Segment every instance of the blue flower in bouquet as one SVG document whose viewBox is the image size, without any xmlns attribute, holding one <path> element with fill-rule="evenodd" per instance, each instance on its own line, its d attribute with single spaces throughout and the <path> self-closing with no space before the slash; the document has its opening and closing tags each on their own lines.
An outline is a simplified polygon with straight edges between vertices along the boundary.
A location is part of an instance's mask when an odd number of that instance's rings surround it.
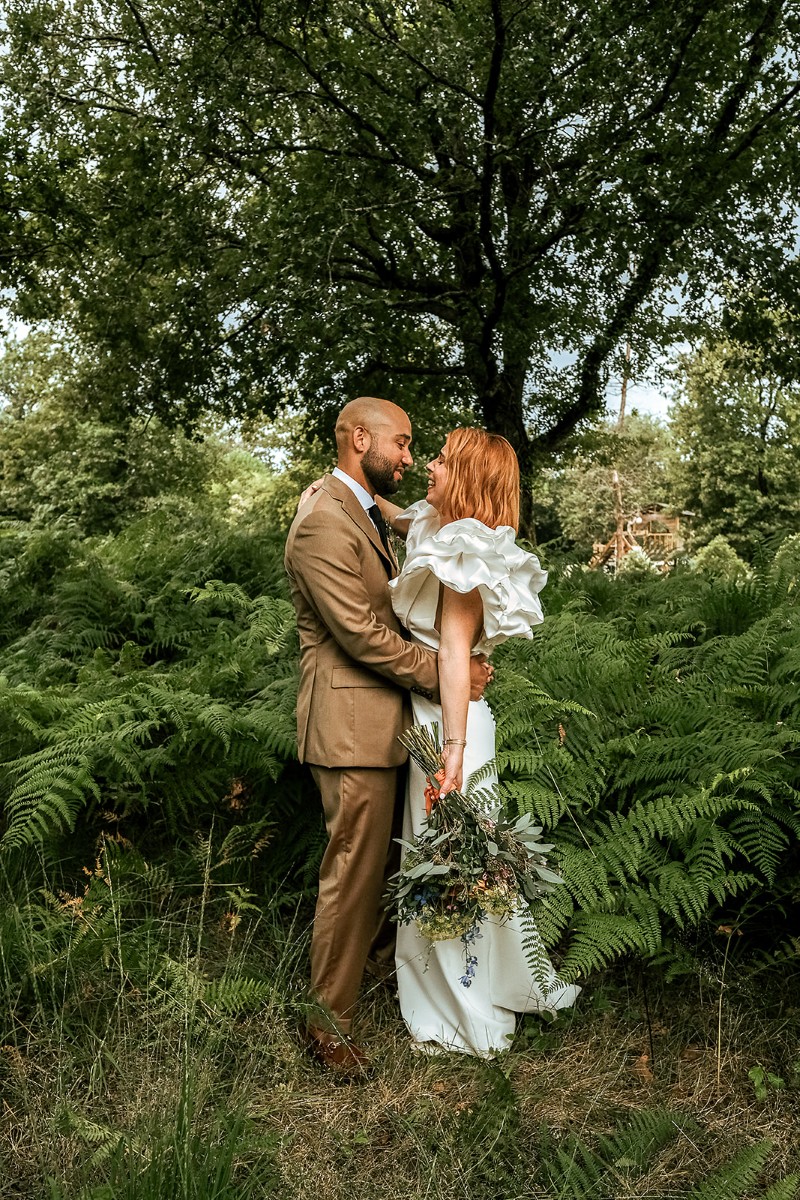
<svg viewBox="0 0 800 1200">
<path fill-rule="evenodd" d="M 470 947 L 475 941 L 483 936 L 479 931 L 477 923 L 462 934 L 461 939 L 465 949 L 465 973 L 460 979 L 460 984 L 466 988 L 470 987 L 475 976 L 478 959 L 476 955 L 470 953 Z"/>
</svg>

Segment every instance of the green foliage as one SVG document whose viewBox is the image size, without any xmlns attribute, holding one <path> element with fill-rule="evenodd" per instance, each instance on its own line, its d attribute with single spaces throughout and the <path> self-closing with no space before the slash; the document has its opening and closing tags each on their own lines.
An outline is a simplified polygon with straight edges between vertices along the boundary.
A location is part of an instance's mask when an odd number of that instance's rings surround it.
<svg viewBox="0 0 800 1200">
<path fill-rule="evenodd" d="M 492 702 L 498 723 L 498 757 L 506 799 L 545 826 L 559 849 L 558 869 L 566 881 L 543 905 L 537 924 L 546 944 L 566 935 L 561 974 L 573 980 L 631 952 L 684 970 L 681 943 L 688 929 L 724 920 L 780 937 L 781 913 L 796 886 L 800 799 L 796 784 L 799 751 L 797 553 L 791 541 L 774 561 L 741 580 L 680 571 L 666 578 L 576 574 L 554 582 L 547 620 L 531 642 L 512 642 L 499 653 Z M 282 594 L 281 547 L 262 530 L 212 517 L 187 519 L 183 527 L 156 513 L 116 536 L 84 543 L 69 529 L 10 528 L 0 546 L 0 580 L 7 596 L 0 705 L 3 764 L 3 846 L 7 856 L 35 843 L 55 849 L 66 830 L 108 828 L 108 813 L 128 835 L 183 840 L 217 822 L 214 863 L 231 885 L 263 849 L 271 877 L 283 879 L 284 896 L 312 886 L 322 838 L 317 805 L 299 799 L 309 785 L 293 760 L 297 641 L 291 607 Z M 244 993 L 212 1000 L 227 1009 L 250 1002 Z M 233 909 L 249 902 L 232 894 Z"/>
<path fill-rule="evenodd" d="M 728 1163 L 690 1191 L 686 1200 L 739 1200 L 747 1194 L 759 1178 L 771 1148 L 771 1142 L 763 1141 L 751 1146 L 744 1148 Z"/>
<path fill-rule="evenodd" d="M 800 622 L 792 571 L 778 561 L 740 582 L 679 571 L 667 577 L 611 578 L 591 573 L 560 579 L 550 595 L 551 611 L 531 642 L 512 642 L 499 652 L 492 701 L 498 724 L 498 759 L 507 800 L 519 811 L 531 811 L 561 851 L 556 865 L 566 884 L 544 900 L 537 921 L 546 943 L 568 933 L 560 974 L 574 980 L 632 951 L 676 970 L 685 969 L 681 945 L 689 928 L 700 926 L 709 936 L 724 917 L 757 940 L 779 936 L 798 878 L 800 711 L 797 683 Z"/>
<path fill-rule="evenodd" d="M 142 851 L 199 835 L 213 845 L 214 876 L 229 889 L 231 912 L 246 913 L 253 862 L 260 857 L 286 902 L 312 888 L 324 834 L 309 782 L 295 761 L 296 632 L 283 578 L 278 494 L 262 490 L 263 477 L 239 451 L 229 456 L 215 496 L 182 512 L 170 502 L 114 535 L 87 539 L 70 522 L 6 522 L 0 531 L 0 786 L 2 850 L 12 872 L 33 847 L 83 863 L 100 830 L 133 839 Z M 691 928 L 711 933 L 722 920 L 778 941 L 797 880 L 799 704 L 798 538 L 791 538 L 775 557 L 744 574 L 729 569 L 711 547 L 697 571 L 564 575 L 549 584 L 547 619 L 530 642 L 514 641 L 497 653 L 497 677 L 490 694 L 497 721 L 503 792 L 514 810 L 531 814 L 558 846 L 564 883 L 546 901 L 537 924 L 547 946 L 565 938 L 561 974 L 575 980 L 630 952 L 685 970 L 682 946 Z M 105 964 L 120 954 L 101 881 L 84 898 L 104 936 L 86 941 Z M 208 1007 L 230 1012 L 257 1003 L 259 990 L 207 996 Z"/>
<path fill-rule="evenodd" d="M 534 483 L 534 516 L 539 540 L 548 542 L 557 538 L 569 547 L 570 560 L 590 560 L 594 542 L 606 540 L 615 527 L 615 496 L 612 481 L 613 470 L 618 472 L 625 517 L 633 517 L 638 510 L 655 503 L 666 504 L 671 500 L 674 453 L 669 429 L 657 420 L 634 412 L 628 415 L 622 430 L 611 420 L 603 420 L 572 440 L 537 476 Z"/>
<path fill-rule="evenodd" d="M 580 1137 L 568 1136 L 558 1143 L 546 1129 L 541 1130 L 540 1145 L 542 1164 L 540 1172 L 547 1180 L 547 1195 L 570 1200 L 596 1200 L 617 1195 L 622 1181 L 627 1186 L 645 1173 L 650 1163 L 660 1150 L 674 1139 L 686 1122 L 678 1113 L 644 1110 L 634 1115 L 613 1132 L 600 1138 L 597 1148 L 593 1149 Z"/>
<path fill-rule="evenodd" d="M 231 861 L 263 841 L 277 823 L 284 833 L 273 864 L 284 873 L 297 852 L 301 869 L 319 844 L 319 824 L 304 818 L 297 790 L 305 787 L 295 761 L 296 636 L 292 606 L 285 597 L 281 543 L 255 522 L 234 527 L 217 515 L 184 517 L 182 527 L 166 512 L 156 512 L 114 537 L 85 542 L 68 528 L 9 527 L 0 545 L 0 578 L 5 614 L 0 683 L 0 734 L 4 766 L 2 786 L 2 845 L 7 852 L 81 825 L 96 828 L 107 812 L 136 830 L 145 822 L 152 837 L 184 838 L 216 817 L 236 826 L 239 844 L 228 851 Z"/>
<path fill-rule="evenodd" d="M 108 399 L 90 401 L 85 380 L 90 371 L 85 354 L 42 331 L 6 345 L 0 364 L 0 516 L 41 523 L 64 520 L 88 535 L 121 529 L 166 496 L 179 497 L 184 508 L 197 502 L 222 462 L 224 448 L 217 440 L 193 441 L 180 432 L 165 428 L 159 420 L 127 415 Z"/>
<path fill-rule="evenodd" d="M 727 539 L 719 533 L 709 542 L 701 547 L 694 559 L 693 564 L 695 570 L 716 578 L 732 580 L 743 580 L 749 577 L 749 570 L 746 563 L 740 558 Z"/>
<path fill-rule="evenodd" d="M 723 534 L 737 553 L 751 562 L 761 542 L 779 540 L 796 530 L 800 511 L 800 387 L 771 370 L 761 351 L 722 339 L 680 359 L 676 398 L 670 418 L 678 455 L 674 486 L 682 506 L 698 514 L 692 530 L 695 544 L 703 544 Z"/>
<path fill-rule="evenodd" d="M 671 1143 L 689 1123 L 682 1114 L 659 1110 L 643 1110 L 634 1114 L 611 1133 L 598 1138 L 596 1146 L 590 1146 L 579 1136 L 569 1136 L 558 1142 L 543 1128 L 541 1135 L 541 1166 L 538 1174 L 545 1177 L 547 1190 L 541 1195 L 562 1200 L 611 1200 L 623 1194 L 633 1194 L 637 1179 L 643 1179 L 659 1152 Z M 685 1200 L 740 1200 L 757 1194 L 751 1190 L 757 1183 L 772 1148 L 770 1141 L 761 1141 L 740 1151 L 684 1194 Z M 759 1200 L 794 1200 L 797 1194 L 799 1176 L 791 1175 L 783 1178 L 765 1192 L 758 1191 Z"/>
<path fill-rule="evenodd" d="M 273 1194 L 280 1177 L 274 1161 L 278 1140 L 273 1134 L 259 1134 L 242 1114 L 214 1111 L 207 1115 L 198 1112 L 197 1098 L 200 1088 L 194 1073 L 185 1062 L 175 1114 L 152 1121 L 152 1126 L 130 1135 L 90 1120 L 65 1104 L 60 1114 L 60 1130 L 93 1150 L 88 1165 L 106 1181 L 82 1188 L 79 1200 L 192 1200 L 247 1200 Z M 52 1177 L 50 1181 L 50 1200 L 68 1200 Z"/>
<path fill-rule="evenodd" d="M 770 1187 L 763 1194 L 762 1200 L 796 1200 L 800 1186 L 800 1174 L 792 1174 L 780 1180 Z"/>
<path fill-rule="evenodd" d="M 637 546 L 629 552 L 621 562 L 617 569 L 620 574 L 627 576 L 647 577 L 658 573 L 659 568 L 653 560 L 642 548 Z"/>
<path fill-rule="evenodd" d="M 488 1200 L 507 1200 L 508 1196 L 522 1195 L 530 1176 L 530 1167 L 520 1150 L 520 1120 L 519 1097 L 509 1077 L 498 1067 L 490 1067 L 486 1072 L 485 1085 L 473 1107 L 458 1120 L 455 1133 L 457 1159 L 464 1164 L 470 1194 L 483 1196 Z"/>
<path fill-rule="evenodd" d="M 317 800 L 294 758 L 297 640 L 282 573 L 282 535 L 297 482 L 276 480 L 243 451 L 226 453 L 190 503 L 167 493 L 157 509 L 113 532 L 89 538 L 73 518 L 7 520 L 0 525 L 0 1045 L 7 1128 L 0 1170 L 22 1194 L 89 1200 L 182 1196 L 205 1200 L 326 1190 L 369 1154 L 397 1173 L 396 1192 L 596 1199 L 658 1191 L 654 1178 L 686 1116 L 634 1111 L 605 1103 L 599 1128 L 558 1105 L 555 1126 L 532 1145 L 553 1085 L 524 1046 L 499 1064 L 412 1062 L 401 1036 L 386 1053 L 397 1011 L 375 991 L 367 998 L 384 1090 L 380 1105 L 363 1107 L 352 1089 L 334 1106 L 296 1040 L 308 1006 L 303 994 L 313 886 L 323 837 Z M 798 956 L 785 916 L 797 893 L 798 597 L 800 538 L 788 538 L 774 558 L 740 578 L 687 570 L 665 578 L 576 574 L 550 582 L 547 619 L 531 643 L 511 643 L 498 655 L 493 697 L 503 789 L 512 804 L 553 830 L 566 880 L 542 914 L 540 933 L 563 954 L 562 973 L 577 977 L 632 952 L 675 972 L 688 969 L 686 943 L 724 923 L 744 930 L 731 949 L 759 940 L 759 970 Z M 767 1154 L 756 1146 L 697 1183 L 697 1198 L 747 1195 L 795 1200 L 793 1175 L 759 1192 Z M 751 1064 L 762 1063 L 770 1108 L 789 1107 L 795 1076 L 765 1038 L 740 1071 L 745 1096 L 760 1111 Z M 25 1144 L 25 1179 L 17 1152 Z"/>
<path fill-rule="evenodd" d="M 168 1196 L 180 1200 L 246 1200 L 271 1194 L 280 1178 L 274 1162 L 277 1138 L 255 1134 L 251 1122 L 241 1115 L 218 1111 L 202 1122 L 196 1108 L 197 1083 L 188 1068 L 184 1066 L 184 1077 L 173 1121 L 154 1123 L 153 1128 L 128 1138 L 101 1126 L 96 1126 L 68 1110 L 63 1114 L 65 1127 L 98 1147 L 93 1156 L 93 1165 L 102 1166 L 107 1182 L 91 1186 L 81 1193 L 81 1200 L 160 1200 Z"/>
<path fill-rule="evenodd" d="M 723 20 L 710 22 L 696 6 L 667 3 L 528 4 L 512 9 L 483 0 L 405 5 L 347 0 L 298 7 L 283 0 L 224 0 L 210 13 L 204 6 L 12 0 L 6 16 L 2 132 L 9 169 L 0 235 L 8 285 L 27 320 L 52 315 L 79 329 L 95 345 L 98 386 L 129 409 L 192 421 L 209 408 L 276 411 L 288 396 L 329 411 L 354 392 L 388 392 L 417 409 L 475 405 L 485 423 L 514 439 L 528 474 L 534 449 L 554 445 L 602 406 L 604 374 L 630 331 L 643 352 L 673 338 L 679 320 L 663 313 L 675 286 L 683 291 L 681 312 L 697 318 L 707 296 L 732 274 L 771 279 L 795 253 L 791 214 L 798 175 L 797 22 L 790 4 L 726 5 Z"/>
</svg>

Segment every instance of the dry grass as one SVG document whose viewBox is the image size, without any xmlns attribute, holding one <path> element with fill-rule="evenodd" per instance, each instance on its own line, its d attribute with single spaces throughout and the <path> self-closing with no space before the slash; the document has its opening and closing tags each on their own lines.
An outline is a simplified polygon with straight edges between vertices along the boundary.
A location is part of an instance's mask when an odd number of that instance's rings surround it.
<svg viewBox="0 0 800 1200">
<path fill-rule="evenodd" d="M 767 1137 L 773 1145 L 756 1189 L 736 1194 L 759 1200 L 769 1184 L 800 1168 L 800 1128 L 793 1113 L 800 1090 L 800 1002 L 796 980 L 729 970 L 719 1021 L 720 982 L 708 967 L 695 978 L 666 988 L 650 980 L 646 1006 L 639 968 L 630 967 L 588 982 L 576 1011 L 551 1024 L 527 1017 L 509 1054 L 492 1065 L 459 1056 L 423 1059 L 411 1053 L 393 994 L 373 983 L 364 998 L 360 1033 L 378 1068 L 370 1083 L 337 1084 L 305 1056 L 297 1031 L 303 1017 L 304 928 L 276 951 L 277 925 L 246 938 L 241 927 L 227 942 L 220 932 L 206 943 L 203 971 L 259 975 L 267 961 L 274 1001 L 237 1016 L 214 1010 L 202 1001 L 158 994 L 102 971 L 67 996 L 62 1013 L 18 1009 L 8 1014 L 0 1061 L 0 1197 L 4 1200 L 115 1196 L 99 1187 L 108 1178 L 110 1155 L 125 1134 L 134 1175 L 158 1154 L 174 1154 L 176 1117 L 188 1088 L 192 1123 L 212 1148 L 224 1146 L 227 1115 L 243 1117 L 234 1147 L 234 1187 L 226 1191 L 186 1191 L 188 1197 L 280 1196 L 297 1200 L 343 1200 L 404 1197 L 554 1200 L 581 1195 L 580 1181 L 551 1170 L 557 1144 L 579 1159 L 577 1141 L 598 1153 L 593 1198 L 680 1197 L 745 1147 Z M 610 1162 L 601 1142 L 635 1117 L 661 1110 L 673 1113 L 674 1135 L 639 1168 L 622 1158 Z M 759 1066 L 781 1081 L 760 1098 L 748 1073 Z M 128 1194 L 147 1200 L 154 1194 L 144 1187 Z"/>
<path fill-rule="evenodd" d="M 590 986 L 579 1011 L 547 1026 L 529 1017 L 507 1059 L 492 1066 L 457 1057 L 421 1061 L 410 1052 L 391 998 L 378 996 L 368 1007 L 363 1029 L 381 1067 L 376 1081 L 368 1085 L 319 1089 L 320 1076 L 314 1070 L 303 1092 L 271 1098 L 280 1126 L 289 1139 L 281 1160 L 290 1195 L 367 1196 L 475 1195 L 470 1177 L 480 1173 L 480 1156 L 504 1160 L 510 1142 L 535 1174 L 541 1125 L 557 1136 L 577 1135 L 591 1146 L 599 1135 L 610 1134 L 632 1113 L 663 1108 L 687 1119 L 647 1172 L 629 1180 L 621 1174 L 609 1196 L 662 1197 L 680 1195 L 747 1144 L 767 1137 L 774 1143 L 768 1168 L 772 1181 L 800 1166 L 800 1127 L 794 1113 L 800 1076 L 796 1013 L 794 1025 L 784 1016 L 755 1010 L 734 994 L 723 1006 L 723 1072 L 717 1084 L 716 1010 L 695 989 L 673 988 L 656 997 L 649 1027 L 636 1005 L 642 1001 L 613 978 L 600 982 L 601 1004 L 593 1006 Z M 492 1095 L 491 1077 L 502 1070 L 513 1090 L 516 1128 L 508 1143 L 500 1129 L 495 1145 L 469 1139 L 470 1123 Z M 759 1101 L 747 1072 L 759 1063 L 785 1079 L 787 1087 Z M 519 1193 L 552 1197 L 553 1191 Z"/>
</svg>

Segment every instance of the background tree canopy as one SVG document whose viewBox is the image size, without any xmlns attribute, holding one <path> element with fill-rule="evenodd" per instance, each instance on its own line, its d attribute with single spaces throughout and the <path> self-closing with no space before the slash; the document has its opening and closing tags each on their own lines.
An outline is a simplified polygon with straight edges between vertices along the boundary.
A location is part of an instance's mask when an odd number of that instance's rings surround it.
<svg viewBox="0 0 800 1200">
<path fill-rule="evenodd" d="M 676 459 L 669 428 L 651 417 L 639 415 L 634 409 L 620 428 L 618 421 L 601 421 L 571 441 L 538 476 L 534 488 L 534 513 L 537 534 L 541 540 L 560 539 L 571 560 L 588 562 L 592 555 L 594 543 L 605 540 L 614 530 L 616 518 L 612 474 L 618 473 L 624 515 L 629 517 L 652 504 L 674 504 Z"/>
<path fill-rule="evenodd" d="M 772 287 L 793 255 L 792 199 L 798 178 L 798 11 L 788 0 L 709 5 L 690 0 L 507 3 L 503 0 L 289 3 L 284 0 L 223 0 L 218 4 L 10 0 L 2 86 L 7 114 L 1 132 L 12 168 L 6 181 L 6 277 L 24 317 L 64 319 L 96 348 L 96 384 L 125 407 L 191 425 L 204 410 L 273 412 L 289 397 L 323 418 L 357 391 L 388 393 L 416 413 L 466 408 L 515 443 L 524 471 L 602 406 L 604 378 L 627 335 L 643 355 L 703 314 L 709 296 L 727 280 Z"/>
<path fill-rule="evenodd" d="M 683 504 L 697 514 L 694 529 L 694 542 L 705 543 L 722 534 L 740 554 L 751 560 L 763 540 L 779 540 L 796 531 L 800 517 L 800 388 L 770 371 L 769 346 L 765 353 L 722 339 L 680 359 L 677 391 L 671 422 L 677 455 L 674 461 L 674 487 Z"/>
</svg>

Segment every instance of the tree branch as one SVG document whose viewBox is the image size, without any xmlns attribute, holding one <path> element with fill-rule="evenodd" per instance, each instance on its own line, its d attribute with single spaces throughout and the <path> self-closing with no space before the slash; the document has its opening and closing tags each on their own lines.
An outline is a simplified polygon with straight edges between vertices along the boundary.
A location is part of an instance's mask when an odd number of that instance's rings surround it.
<svg viewBox="0 0 800 1200">
<path fill-rule="evenodd" d="M 53 99 L 70 106 L 96 110 L 113 112 L 134 118 L 140 118 L 143 114 L 138 110 L 116 103 L 109 103 L 94 99 L 71 95 L 67 93 L 53 89 L 48 92 Z M 147 114 L 147 119 L 163 127 L 167 123 L 162 119 L 155 117 L 151 114 Z"/>
<path fill-rule="evenodd" d="M 411 376 L 462 378 L 467 375 L 466 368 L 462 365 L 445 366 L 441 365 L 429 365 L 402 363 L 390 363 L 381 359 L 371 359 L 366 363 L 365 370 L 370 373 L 384 372 L 398 375 Z"/>
<path fill-rule="evenodd" d="M 162 68 L 161 58 L 157 51 L 142 17 L 135 3 L 131 0 L 123 0 L 126 6 L 133 16 L 136 23 L 139 29 L 145 44 L 160 72 Z"/>
<path fill-rule="evenodd" d="M 390 45 L 427 77 L 431 82 L 464 98 L 477 106 L 482 102 L 479 95 L 432 70 L 425 62 L 401 44 L 396 35 L 396 31 L 390 27 L 386 13 L 382 8 L 376 5 L 376 14 L 387 36 L 381 39 L 374 26 L 367 23 L 361 23 L 361 28 L 380 45 Z"/>
<path fill-rule="evenodd" d="M 367 133 L 383 146 L 389 155 L 390 161 L 423 180 L 431 179 L 431 173 L 418 164 L 409 161 L 399 154 L 392 140 L 370 120 L 350 104 L 331 87 L 323 75 L 297 48 L 266 32 L 262 28 L 259 14 L 255 20 L 256 33 L 265 43 L 281 50 L 296 62 L 305 73 L 315 82 L 334 109 L 349 119 L 360 133 Z"/>
<path fill-rule="evenodd" d="M 484 149 L 480 196 L 480 227 L 481 237 L 497 291 L 503 291 L 503 272 L 496 250 L 492 227 L 492 201 L 495 171 L 495 142 L 497 127 L 496 107 L 506 47 L 506 32 L 502 11 L 502 0 L 492 0 L 492 14 L 494 30 L 494 40 L 482 108 L 483 118 Z M 502 310 L 502 301 L 498 296 L 495 307 L 498 312 Z"/>
</svg>

